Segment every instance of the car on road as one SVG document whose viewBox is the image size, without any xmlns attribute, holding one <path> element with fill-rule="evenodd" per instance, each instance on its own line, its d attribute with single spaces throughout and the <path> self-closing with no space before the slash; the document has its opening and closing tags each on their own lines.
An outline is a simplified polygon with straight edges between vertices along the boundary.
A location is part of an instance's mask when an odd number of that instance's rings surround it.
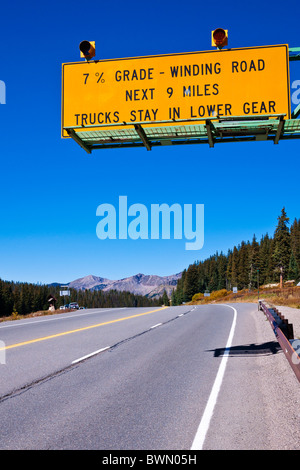
<svg viewBox="0 0 300 470">
<path fill-rule="evenodd" d="M 79 309 L 79 306 L 77 302 L 73 302 L 69 304 L 69 308 L 72 309 Z"/>
<path fill-rule="evenodd" d="M 77 302 L 72 302 L 68 304 L 67 304 L 64 306 L 66 310 L 67 309 L 79 309 L 79 306 Z"/>
</svg>

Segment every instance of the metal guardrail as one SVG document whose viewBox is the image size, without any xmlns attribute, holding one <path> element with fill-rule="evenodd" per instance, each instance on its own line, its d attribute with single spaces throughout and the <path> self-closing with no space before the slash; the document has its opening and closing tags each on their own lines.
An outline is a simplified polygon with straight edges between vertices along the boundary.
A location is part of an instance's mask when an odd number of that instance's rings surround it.
<svg viewBox="0 0 300 470">
<path fill-rule="evenodd" d="M 300 382 L 300 341 L 294 339 L 293 327 L 276 308 L 270 308 L 265 305 L 262 301 L 259 301 L 259 309 L 263 311 L 266 316 L 281 347 L 287 359 L 299 382 Z"/>
</svg>

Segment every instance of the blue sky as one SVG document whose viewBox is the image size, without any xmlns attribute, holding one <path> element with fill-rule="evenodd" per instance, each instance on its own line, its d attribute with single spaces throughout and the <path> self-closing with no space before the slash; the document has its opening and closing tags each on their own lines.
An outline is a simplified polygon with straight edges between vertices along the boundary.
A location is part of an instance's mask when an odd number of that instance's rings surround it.
<svg viewBox="0 0 300 470">
<path fill-rule="evenodd" d="M 28 1 L 1 4 L 1 46 L 0 79 L 6 84 L 6 105 L 0 104 L 1 205 L 0 210 L 0 279 L 46 283 L 55 281 L 64 283 L 89 274 L 118 279 L 139 273 L 167 275 L 179 272 L 196 260 L 204 259 L 217 251 L 225 252 L 243 240 L 251 240 L 255 233 L 258 239 L 267 232 L 272 236 L 283 205 L 292 221 L 299 216 L 299 141 L 242 143 L 217 145 L 212 149 L 205 145 L 196 145 L 155 148 L 149 153 L 144 148 L 94 151 L 90 156 L 71 140 L 61 138 L 61 63 L 80 60 L 78 45 L 83 39 L 96 40 L 97 59 L 211 50 L 211 31 L 219 26 L 229 30 L 229 47 L 246 47 L 287 43 L 291 47 L 299 46 L 299 7 L 296 2 L 286 9 L 279 0 L 269 4 L 259 1 L 244 4 L 240 2 L 154 1 L 146 3 L 136 1 L 94 2 L 87 4 L 76 1 Z M 118 204 L 118 198 L 123 195 L 128 196 L 128 204 L 141 203 L 149 207 L 154 203 L 205 204 L 204 247 L 199 251 L 185 251 L 185 240 L 99 240 L 96 235 L 96 208 L 103 203 Z M 300 79 L 300 61 L 290 64 L 291 84 Z"/>
</svg>

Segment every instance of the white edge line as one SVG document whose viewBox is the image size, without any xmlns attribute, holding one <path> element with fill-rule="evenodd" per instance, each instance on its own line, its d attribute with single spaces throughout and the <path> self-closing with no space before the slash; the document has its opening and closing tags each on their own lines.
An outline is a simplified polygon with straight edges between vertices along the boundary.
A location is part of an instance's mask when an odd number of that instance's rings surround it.
<svg viewBox="0 0 300 470">
<path fill-rule="evenodd" d="M 236 324 L 237 312 L 235 308 L 228 305 L 225 306 L 232 308 L 234 312 L 234 316 L 230 332 L 228 338 L 225 350 L 212 389 L 207 403 L 200 423 L 193 441 L 192 445 L 191 450 L 202 450 L 205 439 L 210 423 L 213 413 L 214 409 L 221 386 L 226 366 L 233 337 Z M 217 304 L 220 305 L 226 305 L 224 304 Z"/>
<path fill-rule="evenodd" d="M 72 365 L 73 364 L 83 361 L 83 360 L 93 356 L 110 348 L 110 346 L 107 347 L 103 348 L 102 348 L 89 354 L 82 357 L 73 361 L 72 360 Z"/>
<path fill-rule="evenodd" d="M 155 328 L 163 324 L 161 323 L 159 323 L 155 325 L 150 328 L 151 329 Z"/>
</svg>

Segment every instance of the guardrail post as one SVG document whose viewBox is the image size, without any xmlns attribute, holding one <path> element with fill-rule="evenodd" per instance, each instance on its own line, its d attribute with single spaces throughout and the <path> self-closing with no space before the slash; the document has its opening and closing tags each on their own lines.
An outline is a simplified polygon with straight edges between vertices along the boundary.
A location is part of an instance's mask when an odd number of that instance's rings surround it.
<svg viewBox="0 0 300 470">
<path fill-rule="evenodd" d="M 294 337 L 293 324 L 288 323 L 288 326 L 289 338 L 288 338 L 289 340 L 294 339 Z"/>
<path fill-rule="evenodd" d="M 273 308 L 268 308 L 262 301 L 259 308 L 264 312 L 283 351 L 289 363 L 299 382 L 300 382 L 300 361 L 299 350 L 296 351 L 293 347 L 294 340 L 293 325 L 288 323 L 288 320 L 284 319 L 284 317 L 278 310 Z"/>
</svg>

